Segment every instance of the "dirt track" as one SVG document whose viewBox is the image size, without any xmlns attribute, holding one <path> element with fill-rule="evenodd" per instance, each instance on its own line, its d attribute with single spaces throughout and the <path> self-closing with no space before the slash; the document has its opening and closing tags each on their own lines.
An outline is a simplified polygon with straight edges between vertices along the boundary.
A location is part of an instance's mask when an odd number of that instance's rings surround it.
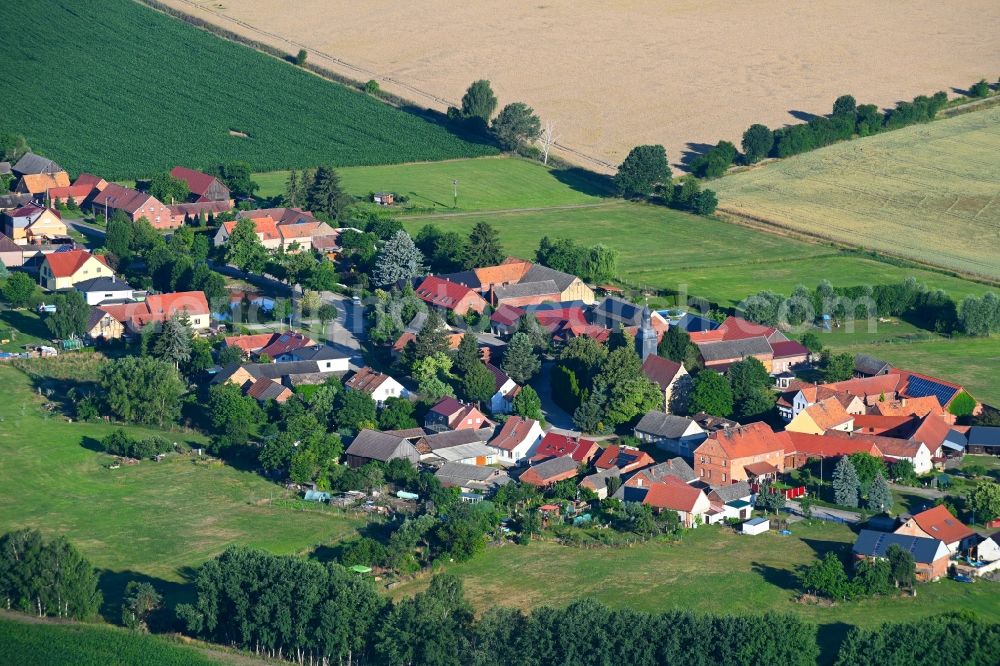
<svg viewBox="0 0 1000 666">
<path fill-rule="evenodd" d="M 444 108 L 440 100 L 458 101 L 469 81 L 484 77 L 492 81 L 502 103 L 524 100 L 557 125 L 558 140 L 588 155 L 617 165 L 633 144 L 655 142 L 666 144 L 671 162 L 680 163 L 688 150 L 724 138 L 737 141 L 748 124 L 760 121 L 776 127 L 811 113 L 826 113 L 837 95 L 850 91 L 861 101 L 891 106 L 897 99 L 968 84 L 983 77 L 995 82 L 1000 70 L 1000 4 L 992 0 L 910 0 L 801 2 L 768 0 L 734 3 L 721 0 L 621 0 L 611 3 L 589 0 L 505 3 L 371 0 L 363 3 L 333 3 L 326 0 L 297 0 L 293 5 L 266 0 L 164 0 L 167 4 L 291 52 L 305 44 L 313 61 L 357 79 L 378 78 L 386 89 L 433 108 Z M 333 56 L 364 71 L 326 61 L 319 52 Z"/>
</svg>

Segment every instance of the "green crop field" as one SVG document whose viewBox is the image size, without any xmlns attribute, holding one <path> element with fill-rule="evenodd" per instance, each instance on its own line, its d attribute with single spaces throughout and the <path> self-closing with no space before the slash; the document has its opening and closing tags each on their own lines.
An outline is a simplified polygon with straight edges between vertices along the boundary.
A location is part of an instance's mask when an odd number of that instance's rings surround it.
<svg viewBox="0 0 1000 666">
<path fill-rule="evenodd" d="M 538 163 L 519 158 L 498 157 L 396 165 L 351 167 L 338 170 L 344 188 L 358 199 L 367 199 L 371 192 L 382 191 L 394 192 L 409 197 L 409 202 L 387 209 L 395 213 L 438 213 L 597 204 L 602 202 L 601 196 L 608 194 L 608 182 L 595 174 L 574 168 L 550 169 Z M 254 174 L 254 180 L 261 185 L 260 196 L 274 196 L 285 192 L 289 171 Z M 458 200 L 455 208 L 454 180 L 458 180 Z"/>
<path fill-rule="evenodd" d="M 604 548 L 584 549 L 537 541 L 526 546 L 508 545 L 490 549 L 468 562 L 444 567 L 462 578 L 467 597 L 480 611 L 497 604 L 531 608 L 543 605 L 563 605 L 582 597 L 594 598 L 611 606 L 654 612 L 673 608 L 716 613 L 758 613 L 764 611 L 792 613 L 819 624 L 821 645 L 839 640 L 847 625 L 871 626 L 890 620 L 905 621 L 937 613 L 963 609 L 973 610 L 985 619 L 1000 615 L 1000 596 L 997 584 L 984 582 L 968 585 L 946 580 L 919 586 L 917 598 L 881 598 L 824 606 L 794 602 L 799 592 L 795 577 L 798 568 L 810 564 L 830 550 L 846 556 L 856 535 L 845 525 L 816 521 L 814 525 L 792 524 L 792 535 L 784 538 L 773 531 L 756 537 L 741 536 L 722 526 L 706 526 L 685 533 L 678 544 L 655 542 L 611 550 Z M 426 577 L 394 589 L 393 596 L 409 595 L 428 585 Z"/>
<path fill-rule="evenodd" d="M 719 194 L 720 209 L 751 216 L 808 233 L 1000 280 L 1000 206 L 997 187 L 1000 175 L 1000 106 L 922 125 L 918 125 L 854 141 L 845 142 L 727 176 L 713 183 Z"/>
<path fill-rule="evenodd" d="M 474 156 L 498 152 L 494 147 L 467 142 L 417 115 L 400 110 L 251 49 L 225 40 L 129 0 L 37 0 L 5 4 L 0 28 L 0 86 L 4 92 L 0 129 L 24 134 L 33 148 L 73 171 L 89 170 L 111 180 L 141 177 L 181 164 L 198 168 L 235 160 L 246 161 L 259 171 L 332 163 L 336 165 L 380 164 Z"/>
<path fill-rule="evenodd" d="M 427 221 L 418 216 L 403 218 L 407 229 L 415 233 L 423 224 L 430 223 L 466 234 L 477 222 L 487 222 L 498 228 L 507 253 L 532 258 L 542 235 L 571 238 L 582 244 L 603 243 L 619 251 L 619 277 L 631 283 L 653 288 L 678 289 L 685 285 L 688 293 L 729 307 L 763 288 L 788 293 L 799 283 L 813 287 L 823 278 L 841 286 L 901 281 L 911 275 L 930 286 L 943 289 L 959 300 L 966 295 L 986 293 L 988 286 L 926 270 L 899 267 L 841 251 L 828 245 L 799 241 L 713 219 L 699 217 L 653 205 L 618 202 L 599 207 L 433 217 Z"/>
<path fill-rule="evenodd" d="M 148 664 L 158 666 L 206 666 L 220 662 L 208 658 L 198 649 L 181 645 L 162 638 L 110 627 L 75 624 L 59 624 L 48 622 L 29 623 L 30 619 L 0 614 L 0 663 L 21 666 L 105 666 L 109 664 Z"/>
<path fill-rule="evenodd" d="M 134 576 L 150 576 L 174 584 L 184 579 L 185 569 L 206 561 L 234 542 L 260 547 L 275 553 L 298 553 L 354 534 L 360 521 L 329 511 L 301 510 L 270 504 L 268 499 L 285 497 L 288 492 L 251 470 L 241 471 L 229 465 L 196 463 L 193 457 L 169 457 L 160 463 L 147 461 L 113 470 L 105 468 L 111 457 L 91 450 L 113 427 L 107 424 L 69 423 L 62 416 L 41 409 L 44 399 L 35 394 L 28 376 L 8 366 L 0 366 L 0 378 L 7 397 L 0 406 L 0 533 L 25 526 L 39 529 L 49 535 L 64 534 L 99 568 L 107 570 L 101 581 L 106 596 L 120 595 L 126 581 Z M 198 441 L 196 437 L 162 432 L 173 441 Z M 149 431 L 131 428 L 137 435 Z"/>
</svg>

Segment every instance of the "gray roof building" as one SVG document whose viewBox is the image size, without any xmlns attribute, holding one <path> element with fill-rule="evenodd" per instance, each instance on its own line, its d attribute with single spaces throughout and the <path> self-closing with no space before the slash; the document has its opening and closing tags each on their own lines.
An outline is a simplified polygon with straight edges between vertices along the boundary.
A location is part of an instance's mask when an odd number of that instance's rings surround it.
<svg viewBox="0 0 1000 666">
<path fill-rule="evenodd" d="M 360 466 L 371 460 L 386 462 L 393 459 L 402 458 L 410 460 L 415 466 L 419 461 L 419 455 L 411 443 L 404 438 L 386 433 L 368 429 L 364 429 L 358 434 L 345 452 L 349 463 L 353 467 Z"/>
<path fill-rule="evenodd" d="M 732 359 L 741 359 L 756 355 L 772 355 L 772 349 L 766 338 L 761 336 L 728 341 L 711 342 L 698 345 L 699 352 L 706 363 L 718 361 L 726 361 Z"/>
<path fill-rule="evenodd" d="M 676 439 L 684 435 L 694 422 L 691 418 L 668 414 L 655 410 L 646 413 L 635 427 L 635 432 L 641 432 L 660 437 Z"/>
<path fill-rule="evenodd" d="M 748 481 L 744 480 L 733 484 L 718 486 L 714 486 L 708 494 L 711 499 L 716 499 L 722 503 L 726 503 L 742 499 L 753 494 Z"/>
<path fill-rule="evenodd" d="M 548 295 L 558 295 L 562 291 L 558 286 L 556 282 L 552 280 L 546 280 L 535 282 L 524 282 L 503 286 L 497 286 L 492 289 L 497 301 L 502 301 L 506 299 Z"/>
<path fill-rule="evenodd" d="M 118 291 L 131 291 L 132 287 L 123 280 L 116 277 L 98 277 L 78 282 L 73 285 L 76 290 L 83 292 Z"/>
<path fill-rule="evenodd" d="M 980 426 L 974 426 L 969 429 L 968 436 L 968 445 L 971 447 L 979 447 L 988 448 L 996 451 L 1000 451 L 1000 427 Z"/>
<path fill-rule="evenodd" d="M 574 281 L 578 279 L 577 276 L 556 270 L 536 263 L 525 274 L 518 283 L 520 284 L 545 282 L 550 281 L 555 284 L 559 292 L 564 291 L 570 287 Z"/>
<path fill-rule="evenodd" d="M 512 481 L 507 474 L 501 470 L 494 468 L 455 462 L 447 462 L 435 472 L 435 476 L 441 481 L 442 485 L 469 489 L 474 490 L 488 491 Z"/>
<path fill-rule="evenodd" d="M 668 476 L 676 478 L 688 483 L 694 481 L 697 477 L 694 471 L 691 467 L 683 458 L 675 457 L 664 462 L 638 471 L 645 474 L 654 481 L 661 481 Z"/>
<path fill-rule="evenodd" d="M 51 173 L 63 171 L 62 167 L 52 160 L 36 154 L 28 152 L 21 157 L 12 168 L 15 173 L 19 175 Z"/>
<path fill-rule="evenodd" d="M 950 553 L 944 543 L 937 539 L 880 532 L 862 529 L 853 547 L 853 552 L 857 555 L 882 558 L 886 556 L 886 552 L 890 546 L 896 545 L 912 555 L 915 562 L 925 564 L 933 563 L 942 557 L 948 557 Z"/>
<path fill-rule="evenodd" d="M 861 376 L 870 377 L 884 375 L 891 369 L 891 365 L 887 362 L 866 354 L 857 354 L 855 357 L 855 372 Z"/>
<path fill-rule="evenodd" d="M 613 329 L 616 324 L 620 324 L 625 327 L 639 326 L 641 322 L 643 307 L 616 297 L 608 296 L 594 307 L 588 315 L 591 323 Z"/>
</svg>

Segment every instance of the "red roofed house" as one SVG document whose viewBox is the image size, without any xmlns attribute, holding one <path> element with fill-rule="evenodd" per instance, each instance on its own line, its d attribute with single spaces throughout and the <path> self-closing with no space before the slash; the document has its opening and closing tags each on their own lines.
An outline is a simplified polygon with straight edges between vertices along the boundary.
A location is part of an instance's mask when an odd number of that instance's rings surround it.
<svg viewBox="0 0 1000 666">
<path fill-rule="evenodd" d="M 67 172 L 63 171 L 56 171 L 58 172 L 46 173 L 26 174 L 22 176 L 12 191 L 17 193 L 30 194 L 36 200 L 43 200 L 48 191 L 53 188 L 66 187 L 70 185 L 70 181 Z"/>
<path fill-rule="evenodd" d="M 951 514 L 945 505 L 939 505 L 910 517 L 903 525 L 896 529 L 895 533 L 911 536 L 932 538 L 942 541 L 952 554 L 958 554 L 971 548 L 977 539 L 977 534 Z"/>
<path fill-rule="evenodd" d="M 786 431 L 792 448 L 785 451 L 785 468 L 800 468 L 806 465 L 810 459 L 821 459 L 839 457 L 861 452 L 881 458 L 882 452 L 873 441 L 866 438 L 835 437 L 809 433 Z"/>
<path fill-rule="evenodd" d="M 256 235 L 265 249 L 276 250 L 282 246 L 282 237 L 273 218 L 264 216 L 251 219 L 255 226 Z M 238 220 L 233 220 L 222 223 L 212 240 L 216 248 L 226 244 L 237 224 Z"/>
<path fill-rule="evenodd" d="M 616 445 L 610 445 L 602 451 L 595 463 L 595 468 L 599 470 L 606 470 L 617 467 L 622 475 L 623 474 L 647 467 L 655 464 L 655 460 L 645 452 L 633 447 Z"/>
<path fill-rule="evenodd" d="M 504 463 L 520 464 L 535 453 L 536 447 L 543 435 L 542 428 L 538 421 L 517 416 L 511 416 L 504 424 L 500 431 L 489 444 L 500 451 L 499 461 Z"/>
<path fill-rule="evenodd" d="M 435 276 L 429 276 L 422 281 L 415 291 L 416 295 L 429 304 L 450 310 L 462 316 L 471 310 L 481 314 L 486 308 L 488 304 L 478 293 L 463 285 Z"/>
<path fill-rule="evenodd" d="M 654 354 L 649 356 L 643 361 L 642 368 L 643 374 L 657 385 L 663 394 L 663 402 L 660 406 L 661 410 L 667 413 L 683 413 L 686 408 L 692 383 L 691 377 L 681 364 Z"/>
<path fill-rule="evenodd" d="M 191 220 L 193 224 L 200 224 L 199 220 L 206 220 L 211 216 L 216 216 L 222 213 L 232 210 L 231 202 L 225 201 L 204 201 L 200 202 L 188 202 L 168 205 L 167 207 L 171 213 L 173 223 L 178 226 L 183 226 L 187 220 Z"/>
<path fill-rule="evenodd" d="M 103 310 L 122 323 L 131 334 L 139 333 L 148 324 L 161 324 L 175 315 L 187 316 L 193 331 L 206 330 L 210 324 L 210 310 L 204 293 L 200 291 L 189 291 L 154 295 L 150 295 L 142 302 L 98 306 Z"/>
<path fill-rule="evenodd" d="M 191 201 L 195 202 L 212 201 L 230 202 L 231 197 L 229 188 L 216 177 L 211 175 L 181 166 L 176 166 L 170 172 L 171 176 L 185 182 L 191 194 Z"/>
<path fill-rule="evenodd" d="M 68 204 L 71 199 L 78 206 L 86 203 L 88 199 L 94 191 L 92 186 L 85 184 L 78 185 L 77 184 L 61 187 L 53 187 L 49 189 L 47 193 L 50 205 Z"/>
<path fill-rule="evenodd" d="M 135 222 L 144 217 L 154 228 L 163 230 L 176 228 L 173 215 L 167 206 L 151 195 L 113 183 L 110 183 L 91 200 L 90 207 L 95 214 L 105 214 L 108 218 L 116 211 L 122 211 L 131 221 Z"/>
<path fill-rule="evenodd" d="M 694 469 L 699 479 L 712 485 L 722 485 L 757 477 L 772 477 L 783 470 L 785 451 L 792 448 L 788 434 L 784 432 L 776 433 L 764 422 L 756 422 L 746 425 L 740 425 L 710 433 L 708 437 L 694 452 Z"/>
<path fill-rule="evenodd" d="M 277 333 L 264 333 L 262 334 L 228 336 L 224 338 L 224 343 L 226 347 L 234 347 L 238 348 L 242 351 L 245 358 L 249 358 L 251 354 L 255 353 L 269 344 L 276 337 Z"/>
<path fill-rule="evenodd" d="M 575 462 L 587 464 L 596 454 L 599 448 L 596 441 L 549 432 L 543 438 L 533 456 L 533 460 L 538 460 L 569 455 Z"/>
<path fill-rule="evenodd" d="M 947 414 L 935 395 L 914 398 L 903 397 L 896 400 L 876 401 L 871 407 L 870 411 L 873 415 L 890 416 L 916 416 L 923 417 L 930 413 Z"/>
<path fill-rule="evenodd" d="M 481 429 L 496 425 L 491 421 L 478 409 L 474 406 L 465 404 L 451 397 L 445 397 L 430 409 L 425 418 L 425 427 L 439 432 L 447 430 Z"/>
<path fill-rule="evenodd" d="M 273 360 L 286 353 L 314 345 L 317 343 L 307 336 L 298 332 L 289 330 L 281 333 L 275 334 L 274 338 L 257 352 L 259 356 L 266 356 Z"/>
<path fill-rule="evenodd" d="M 795 341 L 780 341 L 771 343 L 773 354 L 771 369 L 772 374 L 778 374 L 789 371 L 808 362 L 810 358 L 809 350 L 800 343 Z"/>
<path fill-rule="evenodd" d="M 705 521 L 705 515 L 711 508 L 711 502 L 701 488 L 693 486 L 672 475 L 665 475 L 655 481 L 640 472 L 627 480 L 619 491 L 623 500 L 627 502 L 640 502 L 650 506 L 658 513 L 668 509 L 677 512 L 681 522 L 687 528 L 692 528 Z"/>
<path fill-rule="evenodd" d="M 112 277 L 114 273 L 103 256 L 93 255 L 86 250 L 78 249 L 62 252 L 57 252 L 45 255 L 39 271 L 39 282 L 42 287 L 51 290 L 69 289 L 77 283 L 97 277 Z"/>
</svg>

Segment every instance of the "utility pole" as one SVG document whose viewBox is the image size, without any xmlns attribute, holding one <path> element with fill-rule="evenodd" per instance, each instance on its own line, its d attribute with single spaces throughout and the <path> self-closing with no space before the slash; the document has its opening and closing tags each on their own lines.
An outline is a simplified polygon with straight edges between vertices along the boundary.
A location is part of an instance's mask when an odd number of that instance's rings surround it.
<svg viewBox="0 0 1000 666">
<path fill-rule="evenodd" d="M 459 181 L 455 178 L 453 181 L 453 208 L 457 208 L 457 203 L 458 193 L 457 189 Z"/>
</svg>

